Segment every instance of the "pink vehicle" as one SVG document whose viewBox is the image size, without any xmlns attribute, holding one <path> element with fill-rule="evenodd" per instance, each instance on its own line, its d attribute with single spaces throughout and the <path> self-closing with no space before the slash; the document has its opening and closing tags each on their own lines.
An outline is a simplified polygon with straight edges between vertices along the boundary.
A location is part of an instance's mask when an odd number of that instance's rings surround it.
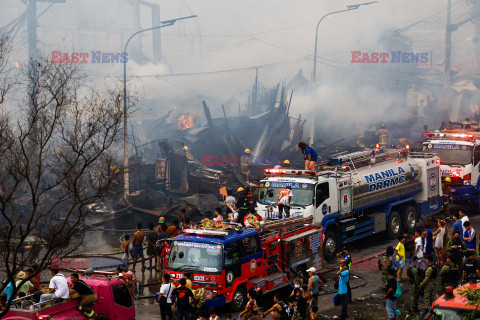
<svg viewBox="0 0 480 320">
<path fill-rule="evenodd" d="M 97 294 L 98 299 L 93 309 L 98 315 L 95 319 L 110 320 L 131 320 L 135 319 L 135 307 L 133 299 L 124 281 L 118 278 L 111 278 L 111 276 L 103 276 L 95 275 L 92 277 L 80 277 L 84 281 L 94 289 Z M 14 308 L 13 306 L 2 319 L 7 320 L 82 320 L 87 318 L 76 309 L 81 299 L 77 298 L 42 308 L 37 305 L 34 305 L 28 309 Z"/>
</svg>

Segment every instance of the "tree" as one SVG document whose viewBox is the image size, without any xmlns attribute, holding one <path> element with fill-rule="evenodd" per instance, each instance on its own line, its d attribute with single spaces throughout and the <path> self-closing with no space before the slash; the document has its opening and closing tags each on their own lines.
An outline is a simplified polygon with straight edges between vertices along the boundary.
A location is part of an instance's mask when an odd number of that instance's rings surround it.
<svg viewBox="0 0 480 320">
<path fill-rule="evenodd" d="M 0 42 L 0 85 L 4 85 L 0 90 L 1 113 L 0 120 L 0 274 L 5 275 L 6 281 L 0 287 L 1 292 L 9 282 L 15 283 L 17 273 L 31 266 L 35 260 L 42 271 L 47 267 L 52 257 L 63 257 L 77 250 L 83 239 L 85 218 L 92 213 L 88 205 L 109 196 L 117 183 L 117 176 L 110 168 L 116 163 L 114 148 L 122 130 L 123 94 L 119 87 L 106 86 L 102 89 L 91 82 L 79 64 L 55 64 L 44 58 L 32 61 L 35 72 L 19 70 L 14 78 L 1 71 L 6 58 L 1 47 L 5 42 Z M 15 91 L 27 96 L 19 99 L 9 94 L 12 83 L 18 84 Z M 16 288 L 7 305 L 15 298 Z M 18 287 L 30 279 L 26 277 Z M 0 318 L 7 312 L 9 308 L 0 314 Z"/>
</svg>

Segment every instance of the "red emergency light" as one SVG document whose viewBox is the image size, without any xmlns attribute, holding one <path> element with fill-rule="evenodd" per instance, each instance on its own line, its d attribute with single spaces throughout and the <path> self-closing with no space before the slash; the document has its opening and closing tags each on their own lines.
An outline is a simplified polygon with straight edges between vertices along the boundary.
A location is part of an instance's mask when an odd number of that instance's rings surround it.
<svg viewBox="0 0 480 320">
<path fill-rule="evenodd" d="M 464 139 L 475 139 L 476 135 L 477 134 L 471 133 L 429 133 L 428 132 L 427 137 L 436 138 L 445 138 Z"/>
<path fill-rule="evenodd" d="M 440 163 L 440 159 L 438 157 L 436 160 L 436 163 Z"/>
<path fill-rule="evenodd" d="M 295 170 L 277 169 L 266 169 L 264 170 L 265 174 L 287 174 L 306 175 L 314 175 L 318 172 L 317 171 L 305 170 Z"/>
</svg>

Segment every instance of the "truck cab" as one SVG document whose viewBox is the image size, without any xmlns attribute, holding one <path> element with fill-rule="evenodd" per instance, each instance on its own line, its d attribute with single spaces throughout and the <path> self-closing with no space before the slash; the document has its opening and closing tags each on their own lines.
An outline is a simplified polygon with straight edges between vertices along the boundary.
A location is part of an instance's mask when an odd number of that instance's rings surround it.
<svg viewBox="0 0 480 320">
<path fill-rule="evenodd" d="M 424 142 L 423 147 L 423 151 L 429 153 L 435 152 L 440 157 L 440 167 L 442 180 L 448 177 L 452 180 L 451 185 L 453 197 L 455 201 L 472 201 L 477 204 L 479 203 L 480 169 L 480 136 L 478 132 L 469 132 L 465 131 L 451 132 L 444 132 L 428 133 L 428 141 Z"/>
<path fill-rule="evenodd" d="M 115 320 L 113 319 L 124 320 L 131 320 L 135 319 L 135 307 L 133 299 L 124 281 L 118 278 L 113 278 L 110 276 L 99 276 L 95 275 L 92 277 L 79 277 L 94 289 L 97 294 L 98 299 L 93 308 L 98 315 L 96 319 Z M 12 307 L 2 319 L 11 320 L 74 320 L 86 319 L 84 315 L 77 310 L 80 299 L 74 295 L 67 300 L 63 302 L 42 306 L 36 303 L 27 309 L 23 309 L 18 307 Z"/>
<path fill-rule="evenodd" d="M 268 222 L 258 230 L 228 225 L 223 229 L 217 229 L 209 228 L 184 230 L 184 234 L 175 237 L 172 243 L 166 270 L 177 283 L 183 276 L 184 272 L 190 272 L 192 276 L 192 289 L 202 288 L 206 290 L 206 308 L 218 307 L 230 302 L 232 310 L 241 310 L 247 302 L 246 292 L 251 288 L 261 288 L 263 292 L 275 290 L 287 285 L 289 280 L 294 277 L 291 270 L 295 270 L 306 275 L 307 268 L 312 266 L 321 267 L 322 257 L 320 253 L 321 239 L 321 231 L 313 225 L 311 219 L 297 218 L 293 218 L 277 223 Z"/>
<path fill-rule="evenodd" d="M 445 289 L 445 293 L 433 302 L 432 308 L 430 311 L 428 319 L 435 320 L 457 320 L 480 319 L 480 311 L 473 305 L 469 305 L 467 300 L 460 292 L 468 288 L 474 290 L 480 289 L 480 283 L 473 284 L 466 284 L 455 289 L 448 287 Z"/>
<path fill-rule="evenodd" d="M 257 205 L 257 212 L 266 219 L 278 219 L 278 190 L 290 186 L 292 190 L 291 216 L 313 216 L 314 223 L 324 230 L 325 237 L 324 241 L 325 259 L 332 260 L 342 245 L 349 243 L 374 234 L 386 231 L 389 238 L 397 239 L 403 227 L 413 231 L 419 218 L 439 212 L 443 207 L 439 167 L 440 160 L 435 154 L 423 153 L 411 153 L 403 149 L 390 149 L 377 148 L 377 149 L 336 156 L 318 167 L 318 171 L 287 169 L 265 169 L 266 176 L 260 183 Z"/>
</svg>

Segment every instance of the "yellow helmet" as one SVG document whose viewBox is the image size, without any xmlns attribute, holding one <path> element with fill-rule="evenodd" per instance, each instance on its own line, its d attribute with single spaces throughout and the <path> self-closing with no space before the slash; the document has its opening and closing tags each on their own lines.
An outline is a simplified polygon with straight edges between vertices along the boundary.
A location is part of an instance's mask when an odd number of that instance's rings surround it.
<svg viewBox="0 0 480 320">
<path fill-rule="evenodd" d="M 184 146 L 183 149 L 184 151 L 188 151 L 188 147 L 186 146 Z"/>
<path fill-rule="evenodd" d="M 451 178 L 450 177 L 446 177 L 445 180 L 447 182 L 451 182 Z"/>
<path fill-rule="evenodd" d="M 239 187 L 237 190 L 237 193 L 243 192 L 244 190 L 244 188 L 243 187 Z"/>
<path fill-rule="evenodd" d="M 289 160 L 285 160 L 284 159 L 283 164 L 290 164 L 290 161 Z"/>
<path fill-rule="evenodd" d="M 247 148 L 247 150 L 246 148 L 244 152 L 248 154 L 251 153 L 250 149 Z"/>
</svg>

